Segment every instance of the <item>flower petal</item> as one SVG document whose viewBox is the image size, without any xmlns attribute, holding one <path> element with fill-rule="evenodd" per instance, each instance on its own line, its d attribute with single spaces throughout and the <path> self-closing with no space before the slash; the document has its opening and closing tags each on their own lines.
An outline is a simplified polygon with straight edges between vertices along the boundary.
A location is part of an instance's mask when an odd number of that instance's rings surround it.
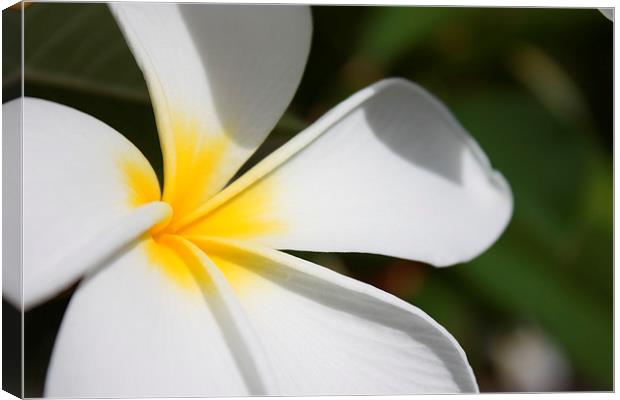
<svg viewBox="0 0 620 400">
<path fill-rule="evenodd" d="M 354 95 L 271 155 L 196 211 L 177 224 L 178 231 L 190 236 L 244 238 L 275 248 L 317 251 L 371 252 L 423 261 L 442 266 L 469 260 L 488 248 L 498 237 L 508 223 L 512 210 L 512 196 L 508 185 L 500 174 L 492 169 L 486 156 L 441 103 L 420 87 L 399 78 L 380 82 Z"/>
<path fill-rule="evenodd" d="M 255 245 L 245 245 L 241 242 L 205 239 L 195 242 L 222 271 L 236 293 L 241 304 L 275 370 L 275 383 L 283 395 L 390 394 L 477 392 L 477 386 L 463 351 L 449 333 L 420 310 L 380 290 L 287 254 Z"/>
<path fill-rule="evenodd" d="M 22 151 L 22 101 L 18 99 L 2 105 L 2 186 L 2 227 L 4 234 L 2 241 L 2 295 L 18 308 L 21 307 L 22 297 L 22 276 L 21 272 L 22 258 L 22 225 L 21 220 L 22 198 L 21 189 L 22 161 L 21 157 Z"/>
<path fill-rule="evenodd" d="M 248 368 L 252 367 L 240 349 L 239 337 L 228 324 L 231 319 L 218 291 L 204 272 L 192 268 L 170 243 L 145 238 L 96 274 L 83 281 L 72 298 L 63 320 L 55 345 L 46 382 L 45 395 L 55 397 L 165 397 L 246 395 L 256 391 L 260 383 Z"/>
<path fill-rule="evenodd" d="M 110 6 L 143 72 L 151 95 L 162 145 L 165 179 L 164 200 L 172 205 L 176 218 L 184 215 L 222 188 L 272 129 L 290 101 L 300 80 L 309 50 L 311 31 L 310 8 L 303 6 L 268 5 L 199 5 L 114 3 Z"/>
<path fill-rule="evenodd" d="M 23 263 L 24 307 L 28 308 L 39 303 L 68 285 L 80 276 L 86 269 L 95 267 L 99 262 L 112 255 L 125 244 L 141 235 L 152 226 L 170 215 L 170 207 L 159 202 L 159 188 L 156 176 L 145 158 L 128 140 L 105 124 L 77 110 L 51 102 L 26 97 L 23 101 Z M 20 105 L 18 100 L 3 105 L 3 114 L 10 115 Z M 14 305 L 20 307 L 21 299 L 7 290 L 7 296 Z M 14 263 L 11 274 L 19 274 L 19 263 Z"/>
</svg>

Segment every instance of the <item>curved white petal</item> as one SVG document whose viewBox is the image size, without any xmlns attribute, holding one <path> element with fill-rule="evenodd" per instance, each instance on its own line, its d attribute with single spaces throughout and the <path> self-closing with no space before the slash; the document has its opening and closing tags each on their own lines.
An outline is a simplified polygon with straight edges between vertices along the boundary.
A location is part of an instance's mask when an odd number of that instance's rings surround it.
<svg viewBox="0 0 620 400">
<path fill-rule="evenodd" d="M 477 384 L 462 349 L 449 333 L 419 309 L 380 290 L 311 263 L 275 250 L 231 241 L 206 239 L 195 242 L 223 272 L 236 294 L 272 365 L 276 366 L 274 379 L 282 395 L 393 394 L 477 392 Z"/>
<path fill-rule="evenodd" d="M 228 342 L 234 344 L 230 351 L 238 358 L 238 366 L 243 372 L 248 388 L 253 395 L 266 395 L 279 393 L 277 386 L 273 378 L 273 367 L 269 362 L 264 350 L 258 340 L 232 289 L 222 273 L 203 252 L 203 251 L 192 243 L 181 237 L 172 235 L 165 235 L 162 241 L 172 247 L 183 260 L 186 265 L 191 266 L 195 277 L 212 307 L 218 310 L 218 320 L 220 327 L 227 336 Z M 239 393 L 239 388 L 230 387 L 231 393 Z"/>
<path fill-rule="evenodd" d="M 21 221 L 22 199 L 21 187 L 22 163 L 21 157 L 22 151 L 22 99 L 18 99 L 3 105 L 2 110 L 2 224 L 2 295 L 18 308 L 21 308 L 22 296 L 22 278 L 21 274 L 22 254 L 21 248 L 22 238 L 22 226 Z"/>
<path fill-rule="evenodd" d="M 164 200 L 174 206 L 175 218 L 184 215 L 222 188 L 272 129 L 290 101 L 300 80 L 309 50 L 311 31 L 310 8 L 303 6 L 269 5 L 216 5 L 112 3 L 110 7 L 127 39 L 147 82 L 154 107 L 163 151 L 165 180 Z"/>
<path fill-rule="evenodd" d="M 504 230 L 512 211 L 512 196 L 508 185 L 500 174 L 492 169 L 486 156 L 441 103 L 421 88 L 404 80 L 393 79 L 380 82 L 354 95 L 263 161 L 179 224 L 180 231 L 190 236 L 244 238 L 275 248 L 317 251 L 372 252 L 423 261 L 442 266 L 469 260 L 488 248 Z"/>
<path fill-rule="evenodd" d="M 168 206 L 158 202 L 160 195 L 157 179 L 151 167 L 140 151 L 121 135 L 100 121 L 74 109 L 44 100 L 25 98 L 23 105 L 24 118 L 23 127 L 23 265 L 24 307 L 28 308 L 44 300 L 79 277 L 87 268 L 91 268 L 160 221 L 168 217 L 171 211 Z M 17 101 L 3 105 L 4 110 L 18 107 Z M 15 265 L 15 273 L 19 273 L 19 265 Z M 18 307 L 20 301 L 11 299 Z M 140 211 L 135 209 L 145 204 Z"/>
<path fill-rule="evenodd" d="M 236 358 L 239 354 L 238 336 L 230 332 L 228 311 L 207 276 L 193 269 L 172 246 L 149 238 L 142 241 L 80 284 L 65 314 L 55 345 L 46 382 L 45 395 L 53 397 L 168 397 L 246 395 L 258 390 L 259 383 L 248 369 L 247 358 Z"/>
<path fill-rule="evenodd" d="M 171 217 L 171 209 L 167 203 L 159 202 L 152 202 L 137 208 L 127 215 L 109 222 L 107 226 L 92 237 L 78 238 L 80 245 L 68 251 L 57 261 L 33 273 L 29 271 L 25 274 L 28 278 L 24 286 L 24 300 L 25 308 L 29 308 L 42 302 L 68 286 L 89 271 L 95 271 L 105 266 L 108 261 L 124 251 L 127 245 L 144 234 L 158 222 Z"/>
<path fill-rule="evenodd" d="M 196 243 L 208 256 L 182 238 L 165 235 L 160 239 L 145 238 L 80 284 L 70 303 L 56 341 L 46 383 L 46 397 L 111 397 L 212 396 L 332 394 L 387 394 L 476 392 L 477 385 L 463 352 L 453 338 L 440 326 L 418 309 L 384 292 L 310 263 L 274 250 L 224 241 L 203 240 Z"/>
</svg>

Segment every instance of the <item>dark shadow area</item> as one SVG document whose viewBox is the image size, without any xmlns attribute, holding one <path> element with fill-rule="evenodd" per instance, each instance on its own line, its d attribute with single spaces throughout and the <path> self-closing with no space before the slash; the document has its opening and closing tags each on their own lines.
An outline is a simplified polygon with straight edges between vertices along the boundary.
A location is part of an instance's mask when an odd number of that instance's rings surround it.
<svg viewBox="0 0 620 400">
<path fill-rule="evenodd" d="M 367 123 L 371 126 L 373 132 L 379 140 L 406 161 L 457 184 L 462 183 L 462 169 L 463 155 L 468 149 L 464 132 L 455 122 L 443 106 L 430 99 L 422 89 L 409 83 L 405 86 L 397 85 L 385 89 L 364 104 L 363 108 Z"/>
<path fill-rule="evenodd" d="M 2 390 L 12 394 L 17 397 L 21 397 L 21 373 L 22 369 L 21 354 L 22 341 L 21 328 L 21 313 L 14 307 L 3 299 L 2 304 L 2 324 L 3 328 L 2 333 Z"/>
<path fill-rule="evenodd" d="M 5 103 L 20 96 L 21 92 L 21 12 L 13 9 L 6 9 L 2 11 L 2 102 Z"/>
<path fill-rule="evenodd" d="M 24 314 L 24 397 L 43 397 L 46 374 L 57 334 L 66 309 L 76 284 L 53 299 L 41 305 L 30 310 Z"/>
</svg>

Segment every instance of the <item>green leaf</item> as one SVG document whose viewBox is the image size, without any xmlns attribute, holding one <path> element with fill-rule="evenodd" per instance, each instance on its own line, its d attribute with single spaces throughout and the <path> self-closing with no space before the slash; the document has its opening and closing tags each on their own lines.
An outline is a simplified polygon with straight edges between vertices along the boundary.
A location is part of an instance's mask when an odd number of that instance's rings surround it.
<svg viewBox="0 0 620 400">
<path fill-rule="evenodd" d="M 548 262 L 521 242 L 512 232 L 508 232 L 490 251 L 466 267 L 459 269 L 465 280 L 490 301 L 525 320 L 534 320 L 546 329 L 566 350 L 579 370 L 587 376 L 601 390 L 612 390 L 613 335 L 611 311 L 579 287 L 569 283 L 563 274 L 557 273 L 548 267 Z"/>
<path fill-rule="evenodd" d="M 142 75 L 125 41 L 110 12 L 105 4 L 71 4 L 55 3 L 49 4 L 37 3 L 25 10 L 24 24 L 26 32 L 24 46 L 25 77 L 27 82 L 42 85 L 59 86 L 73 90 L 137 101 L 149 102 L 148 92 Z"/>
<path fill-rule="evenodd" d="M 468 13 L 468 9 L 445 7 L 426 8 L 422 7 L 376 7 L 368 16 L 358 41 L 358 55 L 372 59 L 387 65 L 391 64 L 398 57 L 418 44 L 424 42 L 432 34 L 440 30 L 442 26 L 457 18 L 462 17 Z"/>
<path fill-rule="evenodd" d="M 612 374 L 612 315 L 610 282 L 612 277 L 611 218 L 611 176 L 606 172 L 610 162 L 600 154 L 593 151 L 593 146 L 587 139 L 587 133 L 562 123 L 548 111 L 532 96 L 524 92 L 506 89 L 472 93 L 460 99 L 449 102 L 464 125 L 480 143 L 494 166 L 505 175 L 512 188 L 514 196 L 514 214 L 509 229 L 488 252 L 465 267 L 457 269 L 473 292 L 478 293 L 491 303 L 504 309 L 511 319 L 534 320 L 562 345 L 574 362 L 574 366 L 601 389 L 611 390 Z"/>
<path fill-rule="evenodd" d="M 3 85 L 5 88 L 9 85 L 19 83 L 19 79 L 21 66 L 21 12 L 10 9 L 4 9 L 2 13 L 2 63 Z"/>
<path fill-rule="evenodd" d="M 494 167 L 504 174 L 511 186 L 514 196 L 514 212 L 513 222 L 526 225 L 532 238 L 559 250 L 578 220 L 578 194 L 585 184 L 586 175 L 587 151 L 582 135 L 572 127 L 564 125 L 552 116 L 535 98 L 524 92 L 512 90 L 494 90 L 485 92 L 471 93 L 450 103 L 457 116 L 466 128 L 478 141 L 489 157 Z"/>
</svg>

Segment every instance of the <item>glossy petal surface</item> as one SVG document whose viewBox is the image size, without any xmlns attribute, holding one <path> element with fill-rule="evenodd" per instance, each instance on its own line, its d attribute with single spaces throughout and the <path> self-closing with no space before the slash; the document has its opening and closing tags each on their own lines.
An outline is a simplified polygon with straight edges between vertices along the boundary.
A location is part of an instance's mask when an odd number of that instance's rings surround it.
<svg viewBox="0 0 620 400">
<path fill-rule="evenodd" d="M 207 273 L 193 265 L 173 243 L 148 238 L 137 243 L 103 270 L 81 283 L 73 297 L 64 318 L 55 346 L 46 384 L 46 396 L 59 397 L 130 397 L 248 395 L 251 389 L 261 392 L 260 385 L 247 369 L 248 359 L 239 350 L 244 343 L 239 343 L 226 308 Z"/>
<path fill-rule="evenodd" d="M 150 165 L 137 148 L 115 130 L 94 118 L 74 109 L 44 100 L 25 98 L 23 105 L 24 118 L 23 135 L 23 252 L 24 304 L 26 308 L 39 303 L 76 280 L 87 268 L 94 268 L 126 243 L 141 235 L 157 222 L 169 216 L 171 208 L 158 202 L 160 194 L 157 179 Z M 17 106 L 15 101 L 2 106 L 9 109 Z"/>
<path fill-rule="evenodd" d="M 396 394 L 474 392 L 478 389 L 470 367 L 460 346 L 442 327 L 417 308 L 380 290 L 301 259 L 271 249 L 231 242 L 207 240 L 196 242 L 223 272 L 236 294 L 274 369 L 276 385 L 282 395 L 352 394 Z"/>
<path fill-rule="evenodd" d="M 187 219 L 180 232 L 191 237 L 224 237 L 249 240 L 273 248 L 333 252 L 370 252 L 423 261 L 439 266 L 449 265 L 469 260 L 488 248 L 504 230 L 512 211 L 512 198 L 510 189 L 502 176 L 491 168 L 488 160 L 471 136 L 467 134 L 442 104 L 421 88 L 404 80 L 393 79 L 380 82 L 354 95 L 264 160 Z"/>
<path fill-rule="evenodd" d="M 309 8 L 304 6 L 149 4 L 112 3 L 110 7 L 127 39 L 147 82 L 155 112 L 164 159 L 165 186 L 164 199 L 175 209 L 175 218 L 185 215 L 222 188 L 269 133 L 291 100 L 302 75 L 310 45 L 311 21 Z"/>
</svg>

